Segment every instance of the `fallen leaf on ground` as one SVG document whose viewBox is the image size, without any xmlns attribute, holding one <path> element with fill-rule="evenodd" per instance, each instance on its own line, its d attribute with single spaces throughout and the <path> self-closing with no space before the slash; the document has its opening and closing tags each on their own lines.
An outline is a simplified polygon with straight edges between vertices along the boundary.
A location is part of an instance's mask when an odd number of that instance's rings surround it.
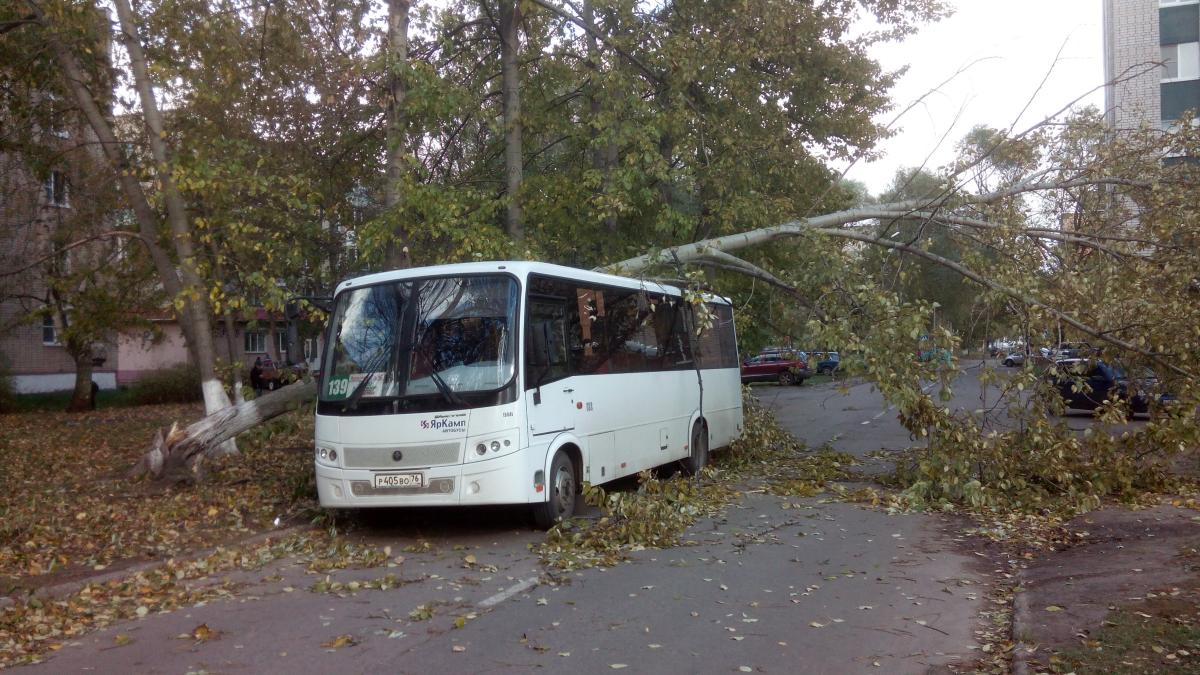
<svg viewBox="0 0 1200 675">
<path fill-rule="evenodd" d="M 220 636 L 220 632 L 211 629 L 206 623 L 202 623 L 195 628 L 191 633 L 191 637 L 196 640 L 201 642 L 216 639 Z"/>
<path fill-rule="evenodd" d="M 346 634 L 338 636 L 331 641 L 321 644 L 322 647 L 328 649 L 336 649 L 356 645 L 357 642 L 352 635 Z"/>
</svg>

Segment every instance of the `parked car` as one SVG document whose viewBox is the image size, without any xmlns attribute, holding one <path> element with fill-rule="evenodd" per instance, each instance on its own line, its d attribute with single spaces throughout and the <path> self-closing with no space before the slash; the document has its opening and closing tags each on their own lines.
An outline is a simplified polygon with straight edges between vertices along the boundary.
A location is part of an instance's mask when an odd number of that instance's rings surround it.
<svg viewBox="0 0 1200 675">
<path fill-rule="evenodd" d="M 259 358 L 263 388 L 269 391 L 277 389 L 302 379 L 307 374 L 307 364 L 303 363 L 297 364 L 281 364 L 275 361 L 269 356 L 264 356 Z"/>
<path fill-rule="evenodd" d="M 1083 342 L 1063 342 L 1054 347 L 1043 347 L 1039 350 L 1044 357 L 1055 362 L 1066 359 L 1086 358 L 1096 353 L 1096 351 L 1089 343 Z"/>
<path fill-rule="evenodd" d="M 1005 355 L 1002 362 L 1004 366 L 1013 367 L 1023 365 L 1026 359 L 1026 354 L 1022 351 L 1012 351 Z"/>
<path fill-rule="evenodd" d="M 782 385 L 801 384 L 808 375 L 807 362 L 800 358 L 797 353 L 771 352 L 762 354 L 746 359 L 741 366 L 741 379 L 743 383 L 759 381 L 777 381 Z"/>
<path fill-rule="evenodd" d="M 840 366 L 840 356 L 838 352 L 814 352 L 810 361 L 815 361 L 816 366 L 814 371 L 818 374 L 832 374 L 838 370 Z"/>
<path fill-rule="evenodd" d="M 1056 373 L 1048 376 L 1054 384 L 1067 409 L 1094 410 L 1106 401 L 1129 400 L 1131 413 L 1148 413 L 1151 400 L 1172 400 L 1172 395 L 1152 393 L 1158 383 L 1155 375 L 1149 370 L 1143 371 L 1139 377 L 1131 378 L 1122 366 L 1091 358 L 1069 358 L 1056 361 Z"/>
</svg>

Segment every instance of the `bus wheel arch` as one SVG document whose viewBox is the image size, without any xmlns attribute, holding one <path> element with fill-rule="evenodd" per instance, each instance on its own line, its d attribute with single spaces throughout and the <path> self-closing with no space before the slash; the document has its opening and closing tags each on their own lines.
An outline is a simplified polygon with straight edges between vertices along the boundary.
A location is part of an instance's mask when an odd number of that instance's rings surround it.
<svg viewBox="0 0 1200 675">
<path fill-rule="evenodd" d="M 577 507 L 581 492 L 582 476 L 582 455 L 578 447 L 569 442 L 555 449 L 549 464 L 545 482 L 546 500 L 532 505 L 532 513 L 536 526 L 541 529 L 548 529 L 573 515 Z"/>
<path fill-rule="evenodd" d="M 684 473 L 688 475 L 698 475 L 704 467 L 708 464 L 710 452 L 709 443 L 709 432 L 706 420 L 702 417 L 697 417 L 692 423 L 689 444 L 689 456 L 680 462 Z"/>
</svg>

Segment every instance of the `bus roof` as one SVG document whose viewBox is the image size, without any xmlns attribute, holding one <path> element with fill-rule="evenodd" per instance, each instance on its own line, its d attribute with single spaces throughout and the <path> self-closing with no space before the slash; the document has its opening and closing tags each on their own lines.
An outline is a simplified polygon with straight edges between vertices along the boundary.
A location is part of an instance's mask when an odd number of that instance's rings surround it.
<svg viewBox="0 0 1200 675">
<path fill-rule="evenodd" d="M 503 272 L 513 274 L 524 280 L 531 274 L 540 274 L 599 284 L 664 293 L 677 296 L 682 294 L 678 287 L 653 281 L 620 276 L 536 261 L 490 261 L 484 262 L 459 263 L 403 269 L 376 273 L 346 280 L 340 283 L 336 289 L 337 294 L 349 288 L 376 284 L 389 281 L 434 276 L 491 273 Z M 731 304 L 730 299 L 704 292 L 705 300 Z"/>
</svg>

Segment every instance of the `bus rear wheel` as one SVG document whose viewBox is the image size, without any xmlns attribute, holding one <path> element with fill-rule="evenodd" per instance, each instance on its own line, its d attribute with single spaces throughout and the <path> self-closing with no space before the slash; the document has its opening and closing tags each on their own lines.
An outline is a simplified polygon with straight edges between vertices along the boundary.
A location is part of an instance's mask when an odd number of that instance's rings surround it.
<svg viewBox="0 0 1200 675">
<path fill-rule="evenodd" d="M 577 498 L 577 488 L 574 461 L 566 452 L 559 450 L 554 457 L 546 486 L 548 497 L 546 502 L 534 505 L 532 511 L 536 526 L 541 529 L 548 529 L 565 519 L 569 518 L 574 514 Z"/>
<path fill-rule="evenodd" d="M 683 472 L 688 475 L 697 475 L 707 465 L 709 456 L 708 437 L 707 429 L 702 421 L 696 421 L 693 426 L 690 445 L 691 453 L 689 457 L 681 462 Z"/>
</svg>

